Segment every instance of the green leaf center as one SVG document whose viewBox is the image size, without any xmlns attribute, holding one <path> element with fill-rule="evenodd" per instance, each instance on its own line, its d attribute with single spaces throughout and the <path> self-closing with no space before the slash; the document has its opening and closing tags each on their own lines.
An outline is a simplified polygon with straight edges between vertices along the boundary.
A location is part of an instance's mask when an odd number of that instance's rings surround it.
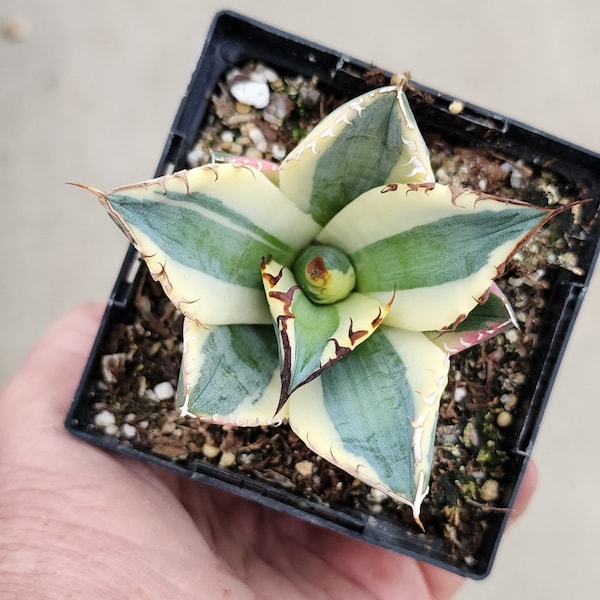
<svg viewBox="0 0 600 600">
<path fill-rule="evenodd" d="M 353 265 L 345 254 L 335 247 L 322 245 L 315 245 L 308 247 L 301 252 L 294 263 L 293 270 L 296 281 L 310 300 L 317 304 L 332 304 L 346 298 L 354 289 L 356 280 Z"/>
</svg>

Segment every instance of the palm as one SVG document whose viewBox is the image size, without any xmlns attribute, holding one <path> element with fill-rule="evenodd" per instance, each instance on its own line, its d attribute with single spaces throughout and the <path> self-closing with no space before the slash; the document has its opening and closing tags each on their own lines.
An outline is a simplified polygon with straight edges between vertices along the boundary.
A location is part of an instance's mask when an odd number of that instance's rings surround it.
<svg viewBox="0 0 600 600">
<path fill-rule="evenodd" d="M 460 584 L 460 578 L 414 560 L 350 540 L 241 499 L 142 464 L 117 457 L 77 441 L 66 434 L 61 424 L 97 325 L 98 310 L 89 308 L 76 311 L 55 325 L 0 400 L 0 422 L 5 429 L 0 439 L 0 588 L 22 599 L 44 593 L 44 597 L 158 598 L 197 595 L 209 598 L 338 598 L 353 597 L 398 598 L 399 593 L 410 599 L 448 598 Z"/>
</svg>

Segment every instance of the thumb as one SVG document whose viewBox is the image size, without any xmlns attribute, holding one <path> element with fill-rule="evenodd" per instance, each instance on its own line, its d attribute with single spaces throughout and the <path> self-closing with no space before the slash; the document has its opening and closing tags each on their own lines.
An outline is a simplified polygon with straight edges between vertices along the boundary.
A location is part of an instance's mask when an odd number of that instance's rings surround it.
<svg viewBox="0 0 600 600">
<path fill-rule="evenodd" d="M 21 367 L 0 397 L 0 422 L 5 422 L 8 417 L 13 422 L 16 415 L 26 416 L 28 420 L 36 415 L 42 415 L 47 420 L 55 421 L 56 417 L 62 422 L 75 391 L 97 331 L 103 308 L 97 304 L 86 304 L 67 313 L 54 323 L 38 341 Z"/>
</svg>

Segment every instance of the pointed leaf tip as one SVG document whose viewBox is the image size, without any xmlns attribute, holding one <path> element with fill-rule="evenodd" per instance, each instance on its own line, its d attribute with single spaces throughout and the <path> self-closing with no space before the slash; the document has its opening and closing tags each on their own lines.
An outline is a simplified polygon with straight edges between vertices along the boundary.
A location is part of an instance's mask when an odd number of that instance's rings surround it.
<svg viewBox="0 0 600 600">
<path fill-rule="evenodd" d="M 389 86 L 370 91 L 342 105 L 323 119 L 283 161 L 279 175 L 280 189 L 302 209 L 323 225 L 345 206 L 362 193 L 386 182 L 434 182 L 434 177 L 429 158 L 429 153 L 405 96 L 399 87 Z"/>
<path fill-rule="evenodd" d="M 270 317 L 264 298 L 259 267 L 261 257 L 270 254 L 286 264 L 318 233 L 319 226 L 291 202 L 262 174 L 252 167 L 233 164 L 211 164 L 136 184 L 115 188 L 100 199 L 107 211 L 129 238 L 144 259 L 152 276 L 161 283 L 167 296 L 187 316 L 207 325 L 270 323 Z"/>
<path fill-rule="evenodd" d="M 491 286 L 479 300 L 476 306 L 464 319 L 452 326 L 439 331 L 424 333 L 434 343 L 450 355 L 456 354 L 474 346 L 480 344 L 493 337 L 510 329 L 518 328 L 518 322 L 513 310 L 504 294 L 494 281 Z"/>
<path fill-rule="evenodd" d="M 294 393 L 289 402 L 289 422 L 295 432 L 316 453 L 371 486 L 412 507 L 415 520 L 419 524 L 420 506 L 427 493 L 432 460 L 439 401 L 446 384 L 449 365 L 446 354 L 420 333 L 383 327 L 332 369 L 325 371 L 320 378 Z"/>
<path fill-rule="evenodd" d="M 99 198 L 106 198 L 106 193 L 98 189 L 88 185 L 75 182 L 65 182 L 67 185 L 80 188 L 90 192 L 95 195 Z"/>
<path fill-rule="evenodd" d="M 458 316 L 468 314 L 476 305 L 476 299 L 482 295 L 502 270 L 506 262 L 544 223 L 549 213 L 545 209 L 439 184 L 395 184 L 372 189 L 361 195 L 329 221 L 316 238 L 319 243 L 332 245 L 345 252 L 355 267 L 357 291 L 382 301 L 395 288 L 397 298 L 386 320 L 387 325 L 420 331 L 439 330 L 456 321 Z"/>
</svg>

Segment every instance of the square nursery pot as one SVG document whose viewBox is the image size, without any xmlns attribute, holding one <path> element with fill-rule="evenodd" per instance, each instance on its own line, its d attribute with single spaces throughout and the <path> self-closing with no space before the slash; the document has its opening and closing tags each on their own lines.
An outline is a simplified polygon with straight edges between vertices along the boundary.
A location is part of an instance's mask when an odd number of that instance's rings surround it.
<svg viewBox="0 0 600 600">
<path fill-rule="evenodd" d="M 172 393 L 177 383 L 181 346 L 181 317 L 151 279 L 132 248 L 127 253 L 65 426 L 72 434 L 95 445 L 135 457 L 325 527 L 434 564 L 474 579 L 488 574 L 526 466 L 548 397 L 597 255 L 600 230 L 597 219 L 600 196 L 600 157 L 506 118 L 411 82 L 406 93 L 430 149 L 438 180 L 445 180 L 538 204 L 591 199 L 556 218 L 514 257 L 499 283 L 515 309 L 521 327 L 453 357 L 448 386 L 441 404 L 430 493 L 421 510 L 425 533 L 413 523 L 411 511 L 397 505 L 310 452 L 286 427 L 229 429 L 177 416 Z M 296 145 L 295 132 L 342 102 L 389 81 L 391 73 L 226 11 L 215 16 L 201 57 L 180 107 L 156 171 L 157 176 L 193 166 L 203 152 L 202 142 L 234 144 L 236 154 L 247 150 L 238 127 L 247 117 L 268 131 L 283 113 L 287 118 L 275 142 L 266 135 L 267 151 L 276 154 L 274 143 L 290 148 Z M 232 68 L 255 69 L 257 64 L 265 65 L 303 97 L 303 113 L 287 100 L 268 117 L 262 111 L 236 106 L 228 95 L 226 77 Z M 220 136 L 220 117 L 227 121 L 230 133 Z"/>
</svg>

